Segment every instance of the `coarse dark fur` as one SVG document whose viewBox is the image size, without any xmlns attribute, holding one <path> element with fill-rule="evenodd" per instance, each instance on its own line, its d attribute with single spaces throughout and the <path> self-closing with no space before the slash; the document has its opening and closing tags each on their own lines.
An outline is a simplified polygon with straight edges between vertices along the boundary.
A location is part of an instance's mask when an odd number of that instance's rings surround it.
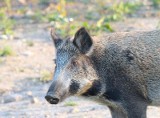
<svg viewBox="0 0 160 118">
<path fill-rule="evenodd" d="M 123 32 L 106 34 L 99 37 L 91 38 L 85 28 L 82 28 L 77 31 L 73 40 L 74 41 L 67 40 L 63 41 L 56 36 L 52 31 L 52 37 L 57 50 L 57 57 L 56 68 L 53 82 L 47 94 L 46 99 L 51 103 L 55 104 L 72 95 L 79 95 L 87 97 L 95 97 L 101 102 L 108 105 L 111 112 L 113 118 L 146 118 L 146 111 L 148 105 L 160 105 L 160 39 L 160 30 L 142 32 Z M 51 98 L 56 98 L 59 100 L 56 102 L 51 102 Z"/>
</svg>

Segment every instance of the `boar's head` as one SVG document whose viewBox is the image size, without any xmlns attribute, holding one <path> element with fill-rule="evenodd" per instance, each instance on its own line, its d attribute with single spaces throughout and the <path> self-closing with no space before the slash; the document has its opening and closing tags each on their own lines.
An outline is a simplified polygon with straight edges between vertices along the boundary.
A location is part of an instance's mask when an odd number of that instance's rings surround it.
<svg viewBox="0 0 160 118">
<path fill-rule="evenodd" d="M 45 97 L 48 102 L 52 104 L 56 104 L 62 101 L 66 98 L 70 96 L 77 95 L 81 95 L 85 93 L 92 85 L 95 80 L 97 80 L 97 75 L 94 66 L 93 62 L 89 56 L 87 56 L 87 52 L 90 51 L 92 46 L 93 46 L 93 42 L 92 39 L 88 33 L 85 28 L 80 28 L 76 33 L 73 39 L 74 40 L 69 39 L 63 40 L 56 35 L 52 29 L 51 34 L 55 46 L 56 48 L 56 56 L 55 63 L 56 65 L 54 73 L 53 80 Z"/>
</svg>

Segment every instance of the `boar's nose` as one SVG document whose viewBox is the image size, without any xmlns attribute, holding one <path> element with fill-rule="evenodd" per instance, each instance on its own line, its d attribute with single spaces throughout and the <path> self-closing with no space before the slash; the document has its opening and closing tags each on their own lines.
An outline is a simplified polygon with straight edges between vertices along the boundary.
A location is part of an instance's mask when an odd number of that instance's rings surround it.
<svg viewBox="0 0 160 118">
<path fill-rule="evenodd" d="M 59 98 L 51 95 L 52 94 L 47 94 L 45 97 L 46 100 L 51 104 L 57 104 L 59 102 Z"/>
</svg>

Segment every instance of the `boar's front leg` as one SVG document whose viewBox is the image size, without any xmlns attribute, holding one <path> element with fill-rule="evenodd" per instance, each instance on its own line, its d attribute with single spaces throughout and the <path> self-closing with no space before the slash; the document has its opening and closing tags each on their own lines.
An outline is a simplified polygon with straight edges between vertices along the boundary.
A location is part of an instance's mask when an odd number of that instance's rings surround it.
<svg viewBox="0 0 160 118">
<path fill-rule="evenodd" d="M 122 107 L 109 107 L 111 112 L 112 118 L 146 118 L 147 103 L 146 102 L 137 100 L 138 101 L 126 101 L 120 105 Z"/>
<path fill-rule="evenodd" d="M 109 107 L 109 108 L 111 112 L 112 118 L 128 118 L 126 113 L 125 113 L 124 109 L 118 108 Z"/>
<path fill-rule="evenodd" d="M 130 101 L 127 103 L 126 101 L 126 108 L 128 116 L 128 118 L 146 118 L 147 103 L 143 101 L 139 100 L 135 101 Z"/>
<path fill-rule="evenodd" d="M 108 104 L 109 108 L 111 112 L 112 118 L 146 118 L 146 112 L 148 103 L 149 105 L 149 100 L 144 97 L 143 96 L 139 91 L 136 91 L 136 89 L 129 89 L 126 87 L 122 88 L 121 87 L 122 91 L 121 91 L 117 88 L 108 89 L 103 96 L 105 97 L 105 99 L 109 101 Z"/>
</svg>

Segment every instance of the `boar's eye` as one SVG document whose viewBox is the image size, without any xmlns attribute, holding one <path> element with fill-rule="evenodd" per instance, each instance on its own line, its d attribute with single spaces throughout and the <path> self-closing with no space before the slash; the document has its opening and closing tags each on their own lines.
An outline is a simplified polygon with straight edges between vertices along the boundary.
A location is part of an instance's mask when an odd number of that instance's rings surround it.
<svg viewBox="0 0 160 118">
<path fill-rule="evenodd" d="M 72 60 L 71 64 L 74 66 L 77 66 L 78 64 L 79 63 L 75 60 Z"/>
</svg>

